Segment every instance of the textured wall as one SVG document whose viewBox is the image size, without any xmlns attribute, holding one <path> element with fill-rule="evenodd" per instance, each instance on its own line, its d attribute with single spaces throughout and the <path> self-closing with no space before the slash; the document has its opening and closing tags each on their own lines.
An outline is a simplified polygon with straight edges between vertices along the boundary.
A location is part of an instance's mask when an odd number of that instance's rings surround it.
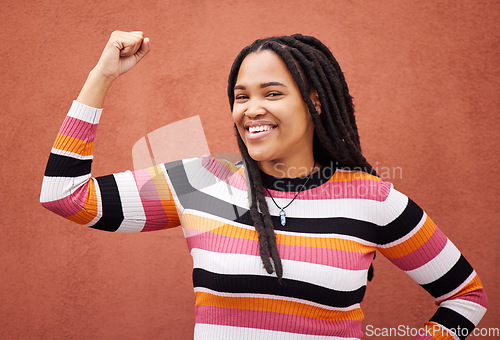
<svg viewBox="0 0 500 340">
<path fill-rule="evenodd" d="M 419 203 L 463 252 L 482 278 L 490 299 L 490 308 L 480 327 L 499 327 L 499 241 L 500 233 L 498 164 L 499 48 L 500 1 L 453 1 L 347 0 L 325 1 L 132 1 L 63 1 L 3 0 L 0 15 L 2 30 L 0 100 L 2 104 L 1 204 L 4 217 L 1 222 L 0 251 L 0 337 L 7 339 L 192 339 L 194 300 L 190 278 L 191 261 L 180 229 L 154 233 L 120 235 L 101 232 L 74 225 L 42 209 L 38 202 L 41 180 L 50 148 L 65 114 L 99 55 L 111 30 L 144 30 L 152 40 L 152 50 L 137 68 L 117 81 L 107 99 L 95 149 L 94 176 L 132 168 L 132 145 L 141 138 L 157 128 L 190 116 L 199 114 L 211 152 L 237 152 L 225 91 L 226 79 L 231 62 L 242 47 L 259 37 L 295 32 L 316 35 L 332 49 L 342 65 L 356 103 L 361 138 L 367 158 L 390 178 L 398 188 Z M 375 281 L 369 285 L 364 304 L 366 323 L 380 327 L 419 326 L 434 313 L 433 299 L 380 255 L 375 262 Z"/>
</svg>

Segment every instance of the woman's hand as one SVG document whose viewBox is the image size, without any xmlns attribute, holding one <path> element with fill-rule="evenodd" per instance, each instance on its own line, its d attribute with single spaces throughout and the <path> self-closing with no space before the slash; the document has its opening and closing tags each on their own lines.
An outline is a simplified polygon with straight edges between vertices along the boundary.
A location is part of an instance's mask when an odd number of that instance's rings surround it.
<svg viewBox="0 0 500 340">
<path fill-rule="evenodd" d="M 128 71 L 138 63 L 149 51 L 149 38 L 145 38 L 142 31 L 125 32 L 119 31 L 114 31 L 111 35 L 96 66 L 93 71 L 98 74 L 113 80 L 122 74 Z"/>
<path fill-rule="evenodd" d="M 107 91 L 115 79 L 135 66 L 149 51 L 149 38 L 143 36 L 143 32 L 139 31 L 130 32 L 114 31 L 111 35 L 105 47 L 97 64 L 90 73 L 77 99 L 78 102 L 89 106 L 98 108 L 102 107 Z"/>
</svg>

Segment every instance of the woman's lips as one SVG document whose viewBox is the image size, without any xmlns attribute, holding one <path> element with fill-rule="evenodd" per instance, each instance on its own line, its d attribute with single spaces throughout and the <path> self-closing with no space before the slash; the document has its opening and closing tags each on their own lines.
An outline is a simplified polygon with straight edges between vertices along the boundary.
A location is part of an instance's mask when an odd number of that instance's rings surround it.
<svg viewBox="0 0 500 340">
<path fill-rule="evenodd" d="M 276 126 L 272 126 L 266 125 L 270 127 L 271 128 L 263 131 L 250 132 L 249 128 L 245 129 L 245 136 L 247 140 L 258 140 L 264 138 L 273 132 L 276 128 Z"/>
<path fill-rule="evenodd" d="M 273 132 L 277 127 L 277 125 L 273 123 L 268 121 L 258 120 L 254 120 L 250 121 L 247 121 L 244 125 L 245 132 L 245 136 L 246 140 L 258 140 L 264 138 Z"/>
</svg>

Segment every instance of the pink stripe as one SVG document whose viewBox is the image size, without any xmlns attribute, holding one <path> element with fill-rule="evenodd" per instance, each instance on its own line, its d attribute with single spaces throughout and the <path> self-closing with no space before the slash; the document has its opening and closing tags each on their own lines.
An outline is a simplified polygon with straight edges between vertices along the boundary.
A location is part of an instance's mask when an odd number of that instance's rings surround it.
<svg viewBox="0 0 500 340">
<path fill-rule="evenodd" d="M 151 201 L 146 199 L 142 199 L 142 201 L 146 217 L 146 221 L 144 226 L 141 231 L 144 232 L 165 229 L 168 222 L 168 218 L 166 213 L 160 201 Z"/>
<path fill-rule="evenodd" d="M 361 338 L 363 334 L 361 330 L 361 321 L 347 320 L 327 320 L 310 318 L 288 314 L 240 309 L 232 309 L 220 307 L 206 306 L 196 306 L 196 323 L 200 323 L 227 326 L 243 327 L 301 334 L 331 336 Z"/>
<path fill-rule="evenodd" d="M 354 198 L 381 201 L 385 200 L 390 189 L 390 183 L 371 180 L 354 180 L 356 181 L 332 182 L 328 182 L 315 188 L 303 191 L 296 199 L 301 200 L 330 199 L 350 199 Z M 295 196 L 296 192 L 287 192 L 276 190 L 270 190 L 273 197 L 278 198 L 292 199 Z M 284 185 L 281 188 L 279 182 L 277 184 L 277 189 L 286 189 Z"/>
<path fill-rule="evenodd" d="M 186 240 L 191 237 L 192 237 L 205 233 L 205 231 L 192 228 L 186 228 L 188 229 L 184 229 L 184 235 L 185 233 Z M 191 249 L 190 247 L 189 249 Z M 189 245 L 188 246 L 189 248 Z"/>
<path fill-rule="evenodd" d="M 412 270 L 418 268 L 427 263 L 437 256 L 442 250 L 445 246 L 447 241 L 447 237 L 436 227 L 435 231 L 433 234 L 421 247 L 409 254 L 399 258 L 390 259 L 390 261 L 403 270 L 406 271 Z"/>
<path fill-rule="evenodd" d="M 220 180 L 228 184 L 237 189 L 242 190 L 247 190 L 247 186 L 246 181 L 242 174 L 238 172 L 234 173 L 229 170 L 227 166 L 223 163 L 214 159 L 214 158 L 205 155 L 202 159 L 202 166 L 210 172 L 216 177 Z"/>
<path fill-rule="evenodd" d="M 279 244 L 278 249 L 282 259 L 318 264 L 351 270 L 364 270 L 368 269 L 373 258 L 373 253 L 355 253 L 344 250 L 332 249 L 317 247 L 311 247 Z M 196 248 L 221 253 L 229 253 L 259 256 L 258 250 L 259 248 L 258 241 L 238 238 L 208 232 L 187 237 L 187 242 L 189 250 Z"/>
<path fill-rule="evenodd" d="M 150 173 L 147 169 L 143 169 L 132 172 L 137 186 L 146 218 L 146 222 L 142 230 L 143 232 L 164 229 L 168 221 L 167 216 Z"/>
<path fill-rule="evenodd" d="M 288 245 L 278 245 L 279 251 L 281 258 L 303 262 L 314 263 L 349 270 L 367 270 L 369 267 L 373 259 L 374 253 L 360 253 L 337 249 L 332 249 L 316 247 L 311 247 Z"/>
<path fill-rule="evenodd" d="M 74 215 L 83 209 L 85 200 L 87 195 L 88 183 L 87 182 L 76 190 L 72 194 L 60 199 L 54 201 L 46 202 L 42 203 L 42 206 L 51 211 L 63 217 L 66 217 Z"/>
<path fill-rule="evenodd" d="M 87 122 L 68 116 L 67 116 L 64 121 L 60 129 L 59 133 L 68 136 L 72 137 L 89 142 L 94 141 L 96 134 L 98 124 L 91 124 Z"/>
<path fill-rule="evenodd" d="M 464 295 L 459 296 L 454 299 L 461 300 L 466 300 L 477 304 L 483 306 L 481 307 L 487 308 L 488 306 L 488 299 L 486 294 L 483 288 L 481 288 L 481 289 L 467 293 Z"/>
<path fill-rule="evenodd" d="M 209 232 L 204 232 L 193 235 L 186 231 L 186 239 L 189 251 L 194 248 L 223 253 L 241 254 L 259 256 L 259 251 L 258 253 L 259 246 L 257 240 L 251 240 L 227 236 Z"/>
</svg>

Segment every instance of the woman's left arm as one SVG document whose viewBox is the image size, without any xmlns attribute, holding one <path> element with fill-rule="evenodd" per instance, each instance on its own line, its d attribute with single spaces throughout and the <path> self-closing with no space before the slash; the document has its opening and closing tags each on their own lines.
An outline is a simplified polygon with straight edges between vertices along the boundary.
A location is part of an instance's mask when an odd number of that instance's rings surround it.
<svg viewBox="0 0 500 340">
<path fill-rule="evenodd" d="M 477 325 L 486 311 L 488 300 L 479 277 L 475 271 L 456 247 L 439 229 L 421 208 L 405 195 L 394 189 L 391 184 L 391 188 L 384 202 L 384 219 L 388 223 L 381 227 L 378 236 L 379 251 L 393 263 L 403 270 L 414 280 L 433 296 L 439 308 L 429 321 L 425 324 L 426 334 L 418 337 L 418 339 L 464 339 Z"/>
</svg>

